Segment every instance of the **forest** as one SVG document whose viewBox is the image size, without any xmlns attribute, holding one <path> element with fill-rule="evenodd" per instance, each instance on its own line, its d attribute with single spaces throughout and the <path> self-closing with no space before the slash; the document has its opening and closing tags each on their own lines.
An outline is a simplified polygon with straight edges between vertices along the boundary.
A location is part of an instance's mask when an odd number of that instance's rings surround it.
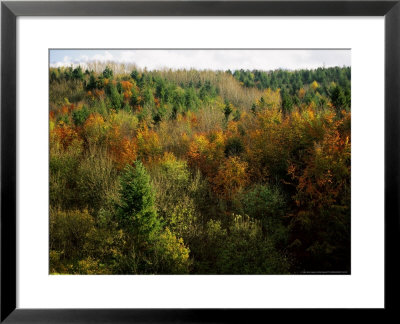
<svg viewBox="0 0 400 324">
<path fill-rule="evenodd" d="M 241 70 L 229 71 L 170 69 L 149 70 L 110 62 L 89 67 L 71 66 L 49 68 L 49 232 L 49 274 L 273 274 L 350 273 L 351 79 L 351 67 L 325 67 L 309 70 Z"/>
</svg>

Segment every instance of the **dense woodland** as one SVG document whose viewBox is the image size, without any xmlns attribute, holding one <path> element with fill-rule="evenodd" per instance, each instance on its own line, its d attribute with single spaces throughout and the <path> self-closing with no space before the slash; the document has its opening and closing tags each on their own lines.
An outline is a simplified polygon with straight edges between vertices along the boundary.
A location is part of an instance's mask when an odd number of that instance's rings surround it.
<svg viewBox="0 0 400 324">
<path fill-rule="evenodd" d="M 309 70 L 244 71 L 152 70 L 134 68 L 127 70 L 111 64 L 85 69 L 78 67 L 49 68 L 50 113 L 50 273 L 65 274 L 280 274 L 331 271 L 350 272 L 350 162 L 351 152 L 350 93 L 351 71 L 348 67 L 321 68 Z"/>
</svg>

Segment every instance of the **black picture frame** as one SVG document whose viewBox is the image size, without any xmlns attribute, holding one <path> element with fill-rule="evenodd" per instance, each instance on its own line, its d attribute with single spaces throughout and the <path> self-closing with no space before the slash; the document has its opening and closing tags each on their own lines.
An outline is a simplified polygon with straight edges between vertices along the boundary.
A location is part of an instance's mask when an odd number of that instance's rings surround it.
<svg viewBox="0 0 400 324">
<path fill-rule="evenodd" d="M 400 144 L 399 138 L 400 119 L 400 0 L 390 1 L 280 1 L 263 0 L 259 1 L 144 1 L 62 2 L 56 1 L 42 2 L 6 1 L 1 3 L 1 243 L 1 313 L 0 322 L 11 323 L 132 323 L 150 323 L 245 322 L 267 321 L 266 312 L 283 312 L 278 310 L 264 309 L 233 309 L 95 309 L 16 309 L 16 165 L 16 137 L 17 133 L 16 116 L 16 19 L 20 16 L 385 16 L 385 22 L 385 309 L 374 312 L 378 317 L 396 311 L 397 305 L 396 293 L 399 287 L 399 275 L 395 263 L 398 253 L 400 223 L 399 218 L 400 203 L 399 188 L 400 175 L 399 168 Z M 300 316 L 310 316 L 309 310 L 293 310 Z M 363 312 L 371 319 L 372 312 Z M 325 310 L 333 315 L 333 310 Z M 285 320 L 285 315 L 279 320 Z"/>
</svg>

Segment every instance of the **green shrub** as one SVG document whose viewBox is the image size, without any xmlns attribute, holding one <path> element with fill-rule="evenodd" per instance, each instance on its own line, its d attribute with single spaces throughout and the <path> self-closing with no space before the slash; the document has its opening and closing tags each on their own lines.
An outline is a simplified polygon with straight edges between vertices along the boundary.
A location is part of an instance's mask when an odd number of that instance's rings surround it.
<svg viewBox="0 0 400 324">
<path fill-rule="evenodd" d="M 81 109 L 73 111 L 72 118 L 76 126 L 80 126 L 83 125 L 86 120 L 89 116 L 90 113 L 89 112 L 86 106 L 83 106 Z"/>
<path fill-rule="evenodd" d="M 231 224 L 226 228 L 223 227 L 221 221 L 210 220 L 206 225 L 203 232 L 199 235 L 198 240 L 190 246 L 193 253 L 194 261 L 194 270 L 197 273 L 212 274 L 277 274 L 288 273 L 289 269 L 289 262 L 287 257 L 280 251 L 275 248 L 274 243 L 269 239 L 264 237 L 259 222 L 253 220 L 248 217 L 244 217 L 239 215 L 234 215 Z"/>
<path fill-rule="evenodd" d="M 58 252 L 62 257 L 64 259 L 70 260 L 80 256 L 84 245 L 86 241 L 86 237 L 89 232 L 94 226 L 95 223 L 93 217 L 89 214 L 87 210 L 81 211 L 77 210 L 63 211 L 55 209 L 50 209 L 50 249 Z"/>
<path fill-rule="evenodd" d="M 244 214 L 249 216 L 254 219 L 259 220 L 264 234 L 276 242 L 276 243 L 281 245 L 287 242 L 288 234 L 287 229 L 283 222 L 283 217 L 285 216 L 287 205 L 284 197 L 279 188 L 266 185 L 259 184 L 254 186 L 240 197 L 241 208 L 239 210 Z"/>
</svg>

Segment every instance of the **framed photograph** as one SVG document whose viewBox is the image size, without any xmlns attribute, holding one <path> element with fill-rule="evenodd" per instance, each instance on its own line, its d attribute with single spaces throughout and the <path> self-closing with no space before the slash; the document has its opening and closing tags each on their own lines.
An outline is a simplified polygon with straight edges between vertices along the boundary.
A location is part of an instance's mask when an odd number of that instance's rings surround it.
<svg viewBox="0 0 400 324">
<path fill-rule="evenodd" d="M 400 4 L 396 1 L 212 1 L 36 2 L 4 1 L 1 7 L 1 321 L 6 323 L 33 322 L 238 322 L 273 310 L 358 309 L 395 310 L 394 293 L 398 286 L 394 257 L 399 236 L 399 106 Z"/>
</svg>

